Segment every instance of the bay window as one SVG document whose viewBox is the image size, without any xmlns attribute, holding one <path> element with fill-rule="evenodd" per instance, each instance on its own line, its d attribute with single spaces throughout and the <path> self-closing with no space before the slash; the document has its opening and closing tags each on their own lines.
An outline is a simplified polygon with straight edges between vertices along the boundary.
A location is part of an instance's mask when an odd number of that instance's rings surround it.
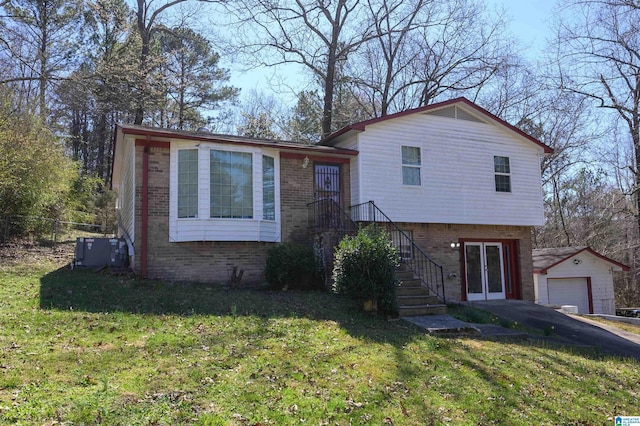
<svg viewBox="0 0 640 426">
<path fill-rule="evenodd" d="M 170 156 L 169 238 L 171 242 L 201 241 L 253 241 L 280 242 L 279 154 L 277 150 L 272 148 L 219 143 L 197 144 L 186 141 L 172 141 Z"/>
</svg>

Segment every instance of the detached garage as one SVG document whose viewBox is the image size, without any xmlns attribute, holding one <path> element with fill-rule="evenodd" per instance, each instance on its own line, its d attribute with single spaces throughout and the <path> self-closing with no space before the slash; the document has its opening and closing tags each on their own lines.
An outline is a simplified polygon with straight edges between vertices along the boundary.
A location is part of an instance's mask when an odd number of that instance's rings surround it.
<svg viewBox="0 0 640 426">
<path fill-rule="evenodd" d="M 578 313 L 583 314 L 593 313 L 615 315 L 615 301 L 613 283 L 613 272 L 620 271 L 629 271 L 628 267 L 596 252 L 588 247 L 566 247 L 562 248 L 533 249 L 533 260 L 535 295 L 536 303 L 556 306 L 573 305 L 578 307 Z"/>
</svg>

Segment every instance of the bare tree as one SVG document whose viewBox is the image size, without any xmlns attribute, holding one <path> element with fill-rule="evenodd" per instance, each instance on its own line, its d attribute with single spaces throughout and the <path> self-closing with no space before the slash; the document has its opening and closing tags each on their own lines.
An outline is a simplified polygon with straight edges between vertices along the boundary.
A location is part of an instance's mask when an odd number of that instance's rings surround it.
<svg viewBox="0 0 640 426">
<path fill-rule="evenodd" d="M 359 68 L 363 72 L 361 77 L 357 79 L 357 84 L 364 89 L 364 93 L 369 93 L 369 103 L 376 116 L 383 116 L 388 114 L 391 103 L 412 83 L 401 78 L 407 67 L 411 66 L 411 62 L 417 58 L 408 51 L 407 45 L 410 34 L 428 21 L 429 7 L 435 1 L 431 0 L 416 0 L 408 2 L 401 0 L 384 0 L 380 2 L 369 0 L 368 6 L 376 38 L 366 45 L 361 56 L 362 63 Z"/>
<path fill-rule="evenodd" d="M 376 31 L 376 38 L 367 44 L 358 57 L 358 63 L 352 67 L 358 84 L 367 97 L 377 116 L 429 104 L 445 93 L 448 97 L 463 95 L 473 98 L 502 68 L 509 65 L 511 43 L 506 39 L 505 22 L 501 14 L 489 14 L 485 5 L 474 0 L 413 0 L 409 1 L 387 0 L 369 0 L 370 24 Z"/>
<path fill-rule="evenodd" d="M 151 50 L 151 41 L 161 15 L 168 9 L 187 0 L 174 0 L 163 2 L 160 6 L 156 6 L 153 0 L 137 0 L 136 19 L 136 27 L 140 40 L 140 48 L 138 62 L 139 67 L 136 85 L 137 102 L 135 110 L 135 114 L 134 123 L 139 125 L 143 122 L 146 105 L 151 95 L 151 91 L 148 77 L 153 67 L 149 62 Z"/>
<path fill-rule="evenodd" d="M 612 113 L 627 130 L 634 147 L 634 157 L 628 166 L 634 175 L 634 182 L 628 193 L 634 198 L 636 221 L 640 230 L 640 198 L 638 194 L 640 187 L 640 7 L 636 1 L 616 0 L 573 1 L 566 11 L 571 14 L 572 19 L 560 22 L 556 46 L 558 57 L 559 76 L 558 81 L 560 88 L 581 95 L 594 101 L 596 106 Z"/>
<path fill-rule="evenodd" d="M 631 174 L 631 180 L 623 191 L 628 198 L 627 208 L 635 222 L 634 231 L 626 235 L 626 258 L 632 269 L 626 285 L 638 289 L 640 266 L 640 6 L 637 1 L 623 0 L 575 0 L 565 6 L 564 12 L 571 17 L 559 20 L 556 42 L 558 66 L 558 86 L 563 90 L 575 93 L 590 100 L 610 117 L 624 131 L 612 144 L 625 144 L 630 140 L 632 148 L 629 160 L 624 166 Z"/>
<path fill-rule="evenodd" d="M 329 2 L 318 0 L 275 1 L 271 0 L 238 0 L 231 3 L 233 12 L 240 20 L 241 30 L 238 34 L 246 35 L 238 43 L 249 57 L 256 58 L 253 65 L 274 66 L 287 63 L 299 64 L 309 69 L 314 77 L 322 82 L 323 102 L 322 135 L 327 136 L 332 130 L 333 108 L 336 73 L 341 62 L 347 61 L 348 57 L 367 41 L 375 37 L 375 32 L 364 23 L 361 1 L 338 0 Z"/>
</svg>

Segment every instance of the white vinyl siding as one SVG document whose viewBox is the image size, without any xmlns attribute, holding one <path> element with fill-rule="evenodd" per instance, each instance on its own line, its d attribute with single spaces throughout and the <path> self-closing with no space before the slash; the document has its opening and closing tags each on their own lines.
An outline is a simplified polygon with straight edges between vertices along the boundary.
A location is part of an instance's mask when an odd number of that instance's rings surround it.
<svg viewBox="0 0 640 426">
<path fill-rule="evenodd" d="M 351 176 L 367 177 L 358 180 L 358 191 L 353 191 L 352 205 L 373 200 L 394 222 L 443 223 L 534 226 L 543 225 L 542 184 L 540 174 L 540 158 L 543 153 L 541 148 L 505 129 L 501 125 L 422 114 L 413 114 L 369 125 L 357 135 L 358 171 L 351 170 Z M 420 187 L 403 185 L 402 168 L 386 166 L 401 163 L 401 146 L 415 146 L 421 149 L 421 168 L 430 172 L 422 177 Z M 494 155 L 509 157 L 511 194 L 507 197 L 495 191 Z"/>
<path fill-rule="evenodd" d="M 135 157 L 134 140 L 128 140 L 124 138 L 122 140 L 125 147 L 123 150 L 121 180 L 119 183 L 117 204 L 118 218 L 118 224 L 122 232 L 118 235 L 124 235 L 127 241 L 130 255 L 134 253 L 134 238 L 135 215 L 134 211 L 135 199 Z"/>
<path fill-rule="evenodd" d="M 266 148 L 217 143 L 200 143 L 198 147 L 193 142 L 178 140 L 171 140 L 170 157 L 169 242 L 202 241 L 254 241 L 279 242 L 281 237 L 279 155 L 277 150 Z M 198 172 L 198 213 L 196 218 L 178 218 L 178 151 L 191 149 L 197 150 Z M 271 184 L 265 184 L 262 179 L 270 174 L 264 172 L 263 156 L 273 159 L 273 180 Z M 265 206 L 264 190 L 271 185 L 274 204 Z"/>
<path fill-rule="evenodd" d="M 361 191 L 361 168 L 360 155 L 352 156 L 349 167 L 349 180 L 351 199 L 344 202 L 346 206 L 354 205 L 359 203 Z M 359 148 L 359 138 L 361 133 L 354 134 L 339 143 L 336 144 L 336 147 L 357 151 Z"/>
</svg>

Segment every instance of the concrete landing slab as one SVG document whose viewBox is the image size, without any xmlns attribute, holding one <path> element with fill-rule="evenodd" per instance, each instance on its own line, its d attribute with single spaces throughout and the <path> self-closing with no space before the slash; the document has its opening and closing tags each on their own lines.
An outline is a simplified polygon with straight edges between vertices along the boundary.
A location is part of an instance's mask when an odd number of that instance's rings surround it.
<svg viewBox="0 0 640 426">
<path fill-rule="evenodd" d="M 403 317 L 403 319 L 424 329 L 430 334 L 446 335 L 455 334 L 471 334 L 478 335 L 482 332 L 475 325 L 454 318 L 449 315 L 426 315 L 420 316 Z"/>
<path fill-rule="evenodd" d="M 417 316 L 403 317 L 403 319 L 424 329 L 430 334 L 439 335 L 479 335 L 487 337 L 503 337 L 527 339 L 529 335 L 521 331 L 505 328 L 498 325 L 469 323 L 459 320 L 448 315 L 427 315 L 423 316 Z"/>
</svg>

